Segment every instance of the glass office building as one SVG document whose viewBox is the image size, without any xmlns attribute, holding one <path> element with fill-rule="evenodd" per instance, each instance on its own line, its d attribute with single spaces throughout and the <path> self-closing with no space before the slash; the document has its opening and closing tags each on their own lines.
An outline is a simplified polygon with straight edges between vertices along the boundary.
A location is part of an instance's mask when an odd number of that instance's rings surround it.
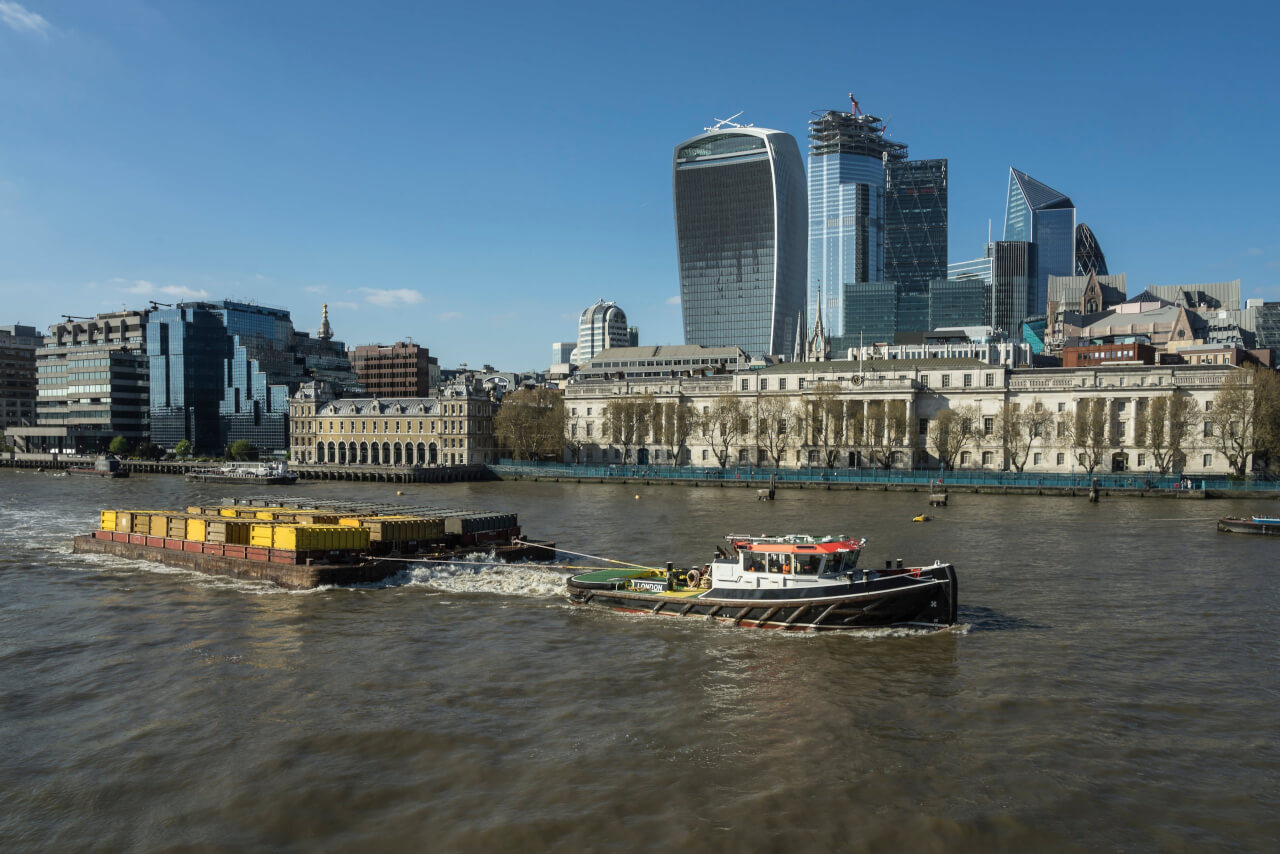
<svg viewBox="0 0 1280 854">
<path fill-rule="evenodd" d="M 895 334 L 899 328 L 899 285 L 889 282 L 858 282 L 844 284 L 842 291 L 842 305 L 843 315 L 840 319 L 845 332 L 833 341 L 833 350 L 840 351 L 850 348 L 879 343 L 893 344 Z"/>
<path fill-rule="evenodd" d="M 711 131 L 676 145 L 673 160 L 673 194 L 685 343 L 712 347 L 739 346 L 754 356 L 792 353 L 799 330 L 796 322 L 804 307 L 805 270 L 805 175 L 797 141 L 787 133 L 759 128 L 734 127 Z"/>
<path fill-rule="evenodd" d="M 1041 292 L 1037 270 L 1038 244 L 1022 241 L 998 241 L 988 246 L 992 262 L 991 313 L 990 325 L 1015 337 L 1023 320 L 1029 316 L 1044 313 L 1031 308 Z"/>
<path fill-rule="evenodd" d="M 324 378 L 346 390 L 359 388 L 342 343 L 296 331 L 287 310 L 231 301 L 185 303 L 151 312 L 146 326 L 146 351 L 152 373 L 150 409 L 153 442 L 170 450 L 185 438 L 197 453 L 217 453 L 233 442 L 243 438 L 265 453 L 283 451 L 288 447 L 288 398 L 305 381 Z"/>
<path fill-rule="evenodd" d="M 990 325 L 990 286 L 983 278 L 976 276 L 969 278 L 936 280 L 930 283 L 928 305 L 929 314 L 928 325 L 929 330 L 944 328 Z"/>
<path fill-rule="evenodd" d="M 948 259 L 948 161 L 944 159 L 889 162 L 886 169 L 885 201 L 885 279 L 907 286 L 910 292 L 926 292 L 930 282 L 946 278 Z"/>
<path fill-rule="evenodd" d="M 1011 167 L 1010 173 L 1004 233 L 1004 242 L 1033 242 L 1036 247 L 1037 286 L 1028 307 L 1028 314 L 1042 314 L 1046 311 L 1048 275 L 1068 276 L 1076 273 L 1076 212 L 1071 198 Z"/>
<path fill-rule="evenodd" d="M 856 330 L 845 326 L 845 319 L 850 316 L 844 297 L 862 292 L 848 287 L 856 283 L 880 283 L 885 282 L 886 168 L 906 159 L 906 145 L 885 139 L 883 122 L 878 117 L 831 110 L 816 114 L 810 122 L 810 142 L 808 196 L 808 317 L 815 317 L 821 301 L 823 321 L 829 324 L 828 333 L 843 347 L 856 337 Z"/>
<path fill-rule="evenodd" d="M 1076 226 L 1075 239 L 1075 276 L 1087 276 L 1092 272 L 1101 277 L 1109 275 L 1105 257 L 1095 236 L 1087 224 L 1080 223 Z"/>
</svg>

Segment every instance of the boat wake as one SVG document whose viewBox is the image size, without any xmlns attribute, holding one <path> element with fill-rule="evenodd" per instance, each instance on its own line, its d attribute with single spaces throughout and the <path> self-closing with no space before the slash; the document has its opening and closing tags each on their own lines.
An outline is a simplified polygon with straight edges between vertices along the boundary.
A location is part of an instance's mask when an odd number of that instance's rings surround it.
<svg viewBox="0 0 1280 854">
<path fill-rule="evenodd" d="M 493 552 L 475 552 L 454 561 L 442 562 L 417 562 L 408 564 L 405 570 L 383 581 L 367 585 L 358 585 L 359 588 L 422 587 L 435 592 L 471 594 L 488 594 L 539 599 L 563 597 L 567 571 L 553 564 L 525 563 L 506 563 L 497 559 Z"/>
</svg>

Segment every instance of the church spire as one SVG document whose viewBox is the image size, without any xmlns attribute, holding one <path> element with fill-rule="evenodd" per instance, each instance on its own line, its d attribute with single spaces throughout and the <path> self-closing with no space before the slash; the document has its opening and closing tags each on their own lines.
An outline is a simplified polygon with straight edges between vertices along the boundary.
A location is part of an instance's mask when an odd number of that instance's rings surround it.
<svg viewBox="0 0 1280 854">
<path fill-rule="evenodd" d="M 322 322 L 317 336 L 319 339 L 327 341 L 333 339 L 333 334 L 328 317 L 328 309 L 327 304 L 323 304 L 322 309 Z"/>
<path fill-rule="evenodd" d="M 804 333 L 805 329 L 803 311 L 798 311 L 794 351 L 792 359 L 793 363 L 804 361 L 805 351 L 805 337 Z"/>
</svg>

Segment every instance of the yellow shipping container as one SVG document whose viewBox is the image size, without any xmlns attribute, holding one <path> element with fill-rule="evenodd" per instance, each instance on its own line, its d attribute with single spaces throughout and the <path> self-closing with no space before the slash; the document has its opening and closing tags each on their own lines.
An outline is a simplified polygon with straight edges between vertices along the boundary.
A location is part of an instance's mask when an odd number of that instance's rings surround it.
<svg viewBox="0 0 1280 854">
<path fill-rule="evenodd" d="M 238 515 L 235 507 L 223 507 L 218 510 L 218 514 L 223 517 L 234 518 Z"/>
<path fill-rule="evenodd" d="M 186 521 L 186 534 L 185 539 L 194 541 L 205 542 L 206 538 L 207 522 L 204 518 L 188 518 Z"/>
<path fill-rule="evenodd" d="M 273 530 L 275 526 L 268 525 L 252 524 L 250 528 L 249 545 L 253 547 L 271 548 L 273 540 Z"/>
<path fill-rule="evenodd" d="M 276 512 L 269 510 L 262 510 L 254 512 L 254 517 L 260 520 L 269 521 L 275 521 L 276 517 Z"/>
<path fill-rule="evenodd" d="M 161 514 L 157 514 L 150 517 L 149 535 L 155 537 L 166 537 L 168 534 L 168 516 Z"/>
<path fill-rule="evenodd" d="M 117 512 L 114 510 L 102 510 L 100 513 L 100 530 L 107 531 L 114 531 L 117 517 Z"/>
</svg>

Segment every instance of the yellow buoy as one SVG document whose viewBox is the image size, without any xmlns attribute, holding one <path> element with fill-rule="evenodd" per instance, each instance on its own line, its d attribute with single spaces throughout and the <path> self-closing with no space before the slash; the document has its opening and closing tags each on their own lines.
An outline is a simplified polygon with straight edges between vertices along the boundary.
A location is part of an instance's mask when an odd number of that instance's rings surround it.
<svg viewBox="0 0 1280 854">
<path fill-rule="evenodd" d="M 639 500 L 640 496 L 637 494 L 633 497 L 637 500 Z"/>
<path fill-rule="evenodd" d="M 404 495 L 404 492 L 402 491 L 398 491 L 397 490 L 396 495 L 400 496 Z"/>
<path fill-rule="evenodd" d="M 913 518 L 913 522 L 926 522 L 930 520 L 930 516 L 922 514 Z"/>
</svg>

